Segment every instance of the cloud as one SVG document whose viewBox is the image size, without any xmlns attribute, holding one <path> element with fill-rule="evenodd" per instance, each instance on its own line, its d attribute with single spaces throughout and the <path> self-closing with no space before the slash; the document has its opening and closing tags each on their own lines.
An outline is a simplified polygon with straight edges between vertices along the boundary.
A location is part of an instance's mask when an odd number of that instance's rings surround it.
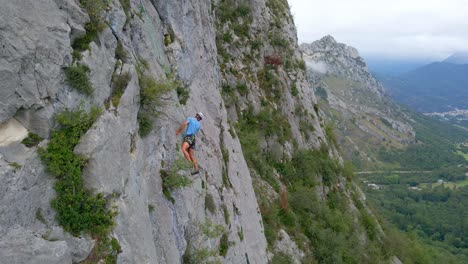
<svg viewBox="0 0 468 264">
<path fill-rule="evenodd" d="M 298 30 L 299 42 L 311 42 L 331 33 L 338 41 L 356 47 L 363 54 L 368 56 L 442 59 L 457 51 L 468 51 L 468 1 L 462 0 L 372 0 L 333 0 L 321 1 L 299 0 L 289 0 Z"/>
<path fill-rule="evenodd" d="M 321 61 L 317 62 L 314 62 L 312 61 L 307 60 L 305 61 L 308 69 L 313 69 L 311 70 L 322 74 L 326 74 L 328 71 L 328 67 L 326 63 Z"/>
</svg>

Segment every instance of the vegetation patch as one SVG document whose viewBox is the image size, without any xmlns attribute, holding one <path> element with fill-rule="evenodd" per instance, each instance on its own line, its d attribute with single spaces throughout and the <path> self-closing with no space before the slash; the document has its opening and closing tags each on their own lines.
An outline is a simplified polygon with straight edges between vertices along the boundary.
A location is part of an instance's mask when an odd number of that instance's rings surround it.
<svg viewBox="0 0 468 264">
<path fill-rule="evenodd" d="M 218 254 L 219 250 L 217 251 L 203 246 L 202 244 L 205 240 L 218 238 L 226 232 L 223 226 L 219 225 L 212 224 L 211 222 L 206 222 L 193 225 L 193 227 L 188 229 L 185 235 L 186 240 L 187 244 L 186 250 L 182 258 L 182 262 L 185 264 L 194 264 L 205 263 L 209 264 L 220 263 L 217 261 L 211 259 L 215 258 Z"/>
<path fill-rule="evenodd" d="M 336 137 L 333 130 L 333 125 L 330 123 L 328 123 L 325 127 L 324 131 L 329 142 L 331 142 L 338 150 L 339 146 Z"/>
<path fill-rule="evenodd" d="M 10 165 L 9 166 L 13 167 L 15 170 L 21 169 L 22 167 L 22 165 L 16 162 L 12 162 L 8 164 Z"/>
<path fill-rule="evenodd" d="M 56 198 L 51 201 L 52 206 L 57 212 L 57 220 L 64 230 L 76 235 L 86 232 L 95 235 L 105 235 L 113 224 L 113 215 L 115 214 L 107 209 L 107 202 L 101 194 L 93 195 L 83 187 L 82 171 L 87 161 L 82 157 L 76 155 L 73 151 L 74 147 L 78 144 L 82 135 L 89 129 L 100 114 L 100 110 L 96 108 L 91 109 L 90 113 L 86 113 L 81 107 L 77 111 L 71 111 L 67 110 L 57 115 L 55 120 L 59 123 L 60 128 L 52 133 L 49 144 L 43 149 L 39 149 L 39 154 L 48 171 L 57 178 L 54 188 L 57 194 Z"/>
<path fill-rule="evenodd" d="M 141 137 L 145 137 L 151 132 L 153 128 L 153 124 L 151 118 L 151 116 L 147 113 L 143 112 L 139 112 L 137 118 L 137 120 L 139 124 L 139 134 Z"/>
<path fill-rule="evenodd" d="M 148 62 L 141 60 L 137 68 L 138 78 L 139 76 L 140 96 L 140 102 L 141 108 L 138 117 L 139 126 L 140 128 L 139 133 L 141 137 L 148 135 L 151 131 L 153 127 L 151 120 L 152 117 L 156 117 L 160 114 L 160 109 L 164 104 L 164 100 L 169 99 L 163 96 L 172 91 L 177 89 L 178 83 L 171 79 L 162 82 L 158 82 L 150 75 L 144 72 L 149 68 Z"/>
<path fill-rule="evenodd" d="M 107 0 L 79 0 L 80 4 L 89 16 L 90 20 L 85 26 L 86 34 L 83 36 L 78 38 L 73 42 L 72 47 L 74 49 L 73 58 L 80 60 L 82 55 L 78 55 L 80 51 L 84 51 L 89 49 L 89 44 L 98 38 L 98 34 L 105 28 L 105 25 L 103 13 L 105 12 L 105 8 L 109 5 Z"/>
<path fill-rule="evenodd" d="M 226 205 L 227 204 L 223 204 L 221 207 L 223 211 L 224 218 L 226 225 L 229 225 L 230 223 L 230 219 L 229 219 L 230 217 L 228 209 Z"/>
<path fill-rule="evenodd" d="M 170 192 L 175 189 L 187 187 L 191 185 L 193 181 L 187 177 L 182 175 L 180 171 L 185 171 L 191 169 L 191 164 L 186 161 L 184 157 L 179 156 L 173 163 L 168 170 L 160 169 L 160 175 L 163 182 L 162 186 L 163 192 L 167 199 L 173 203 L 176 202 L 175 201 Z"/>
<path fill-rule="evenodd" d="M 139 76 L 140 94 L 140 100 L 142 108 L 149 113 L 156 115 L 160 112 L 158 110 L 163 104 L 163 96 L 169 92 L 176 89 L 176 85 L 172 82 L 167 81 L 165 82 L 157 82 L 154 78 L 149 75 L 144 74 Z"/>
<path fill-rule="evenodd" d="M 118 75 L 114 74 L 112 82 L 112 91 L 111 100 L 113 104 L 114 107 L 118 107 L 120 99 L 129 83 L 131 79 L 131 74 L 128 72 L 121 74 Z"/>
<path fill-rule="evenodd" d="M 128 55 L 123 46 L 121 41 L 118 41 L 117 44 L 117 46 L 115 50 L 115 57 L 117 60 L 121 60 L 122 62 L 126 62 L 128 58 Z"/>
<path fill-rule="evenodd" d="M 205 196 L 205 209 L 207 209 L 213 214 L 215 213 L 216 209 L 216 207 L 213 196 L 211 194 L 207 193 Z"/>
<path fill-rule="evenodd" d="M 291 264 L 295 263 L 291 258 L 290 256 L 283 253 L 278 253 L 274 255 L 272 259 L 271 264 Z"/>
<path fill-rule="evenodd" d="M 38 135 L 31 132 L 28 132 L 28 136 L 24 139 L 23 139 L 21 143 L 25 145 L 26 147 L 30 148 L 38 145 L 43 139 L 42 137 L 38 136 Z"/>
<path fill-rule="evenodd" d="M 71 87 L 84 94 L 88 96 L 92 94 L 94 90 L 89 79 L 89 78 L 88 74 L 90 70 L 89 69 L 86 65 L 79 64 L 75 66 L 70 66 L 65 69 L 66 81 Z"/>
<path fill-rule="evenodd" d="M 173 43 L 175 40 L 175 36 L 173 32 L 171 30 L 169 33 L 164 35 L 164 43 L 166 47 Z"/>
<path fill-rule="evenodd" d="M 179 103 L 182 105 L 186 105 L 186 103 L 190 95 L 189 92 L 188 88 L 182 85 L 178 85 L 176 89 L 178 100 L 179 98 Z"/>
<path fill-rule="evenodd" d="M 122 251 L 121 247 L 117 239 L 112 237 L 110 240 L 108 237 L 103 237 L 97 239 L 96 243 L 90 255 L 84 260 L 79 263 L 86 264 L 104 263 L 109 264 L 117 264 L 117 255 L 121 253 Z"/>
<path fill-rule="evenodd" d="M 230 243 L 228 239 L 228 233 L 224 232 L 220 239 L 219 250 L 219 254 L 224 257 L 226 256 L 230 245 Z"/>
<path fill-rule="evenodd" d="M 45 225 L 47 225 L 47 223 L 42 213 L 41 207 L 40 209 L 39 207 L 36 211 L 36 214 L 35 215 L 37 220 L 39 221 Z"/>
</svg>

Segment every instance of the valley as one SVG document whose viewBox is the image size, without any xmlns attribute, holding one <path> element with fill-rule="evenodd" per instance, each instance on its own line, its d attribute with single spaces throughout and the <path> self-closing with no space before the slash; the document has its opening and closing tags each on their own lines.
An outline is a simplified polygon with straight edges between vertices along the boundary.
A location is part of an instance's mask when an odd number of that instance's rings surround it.
<svg viewBox="0 0 468 264">
<path fill-rule="evenodd" d="M 368 201 L 381 217 L 380 221 L 389 236 L 395 235 L 394 240 L 407 245 L 418 259 L 406 258 L 407 263 L 439 263 L 438 259 L 445 259 L 447 263 L 466 263 L 468 259 L 468 227 L 466 207 L 468 202 L 468 132 L 459 118 L 465 116 L 465 110 L 453 110 L 442 113 L 423 114 L 414 110 L 429 109 L 436 111 L 449 109 L 446 105 L 436 104 L 423 95 L 418 95 L 422 88 L 408 81 L 383 79 L 379 74 L 376 80 L 368 70 L 366 64 L 354 48 L 338 43 L 332 37 L 328 36 L 310 44 L 301 45 L 308 68 L 308 78 L 315 90 L 320 110 L 327 122 L 333 125 L 343 156 L 351 162 L 360 186 L 364 191 Z M 407 106 L 396 103 L 389 95 L 395 96 L 396 100 L 402 99 Z M 451 97 L 459 95 L 454 92 L 447 92 Z M 456 102 L 464 103 L 460 96 Z M 432 81 L 419 81 L 425 84 Z"/>
</svg>

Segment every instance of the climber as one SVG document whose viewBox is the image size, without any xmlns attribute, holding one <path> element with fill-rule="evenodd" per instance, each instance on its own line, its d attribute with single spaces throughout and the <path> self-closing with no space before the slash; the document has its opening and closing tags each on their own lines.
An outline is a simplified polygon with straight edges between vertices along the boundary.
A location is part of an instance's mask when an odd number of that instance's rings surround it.
<svg viewBox="0 0 468 264">
<path fill-rule="evenodd" d="M 194 156 L 194 149 L 196 148 L 195 143 L 195 137 L 196 133 L 200 130 L 201 126 L 200 122 L 204 117 L 204 113 L 199 112 L 194 116 L 196 118 L 190 117 L 175 131 L 177 136 L 186 126 L 187 128 L 185 134 L 183 143 L 181 149 L 186 159 L 192 163 L 194 167 L 194 171 L 190 174 L 193 175 L 198 174 L 199 170 L 197 162 Z"/>
</svg>

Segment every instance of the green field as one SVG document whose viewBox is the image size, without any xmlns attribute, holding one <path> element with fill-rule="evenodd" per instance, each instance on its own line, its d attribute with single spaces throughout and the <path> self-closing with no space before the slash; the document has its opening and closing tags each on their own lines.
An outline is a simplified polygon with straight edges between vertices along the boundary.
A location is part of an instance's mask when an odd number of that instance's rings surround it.
<svg viewBox="0 0 468 264">
<path fill-rule="evenodd" d="M 468 153 L 465 153 L 459 150 L 456 152 L 456 153 L 464 157 L 466 161 L 467 160 L 468 162 Z"/>
<path fill-rule="evenodd" d="M 465 179 L 467 180 L 453 182 L 435 183 L 423 183 L 419 184 L 419 187 L 424 188 L 429 188 L 430 185 L 432 185 L 432 187 L 436 187 L 441 185 L 445 185 L 444 186 L 452 189 L 455 187 L 459 187 L 468 186 L 468 179 Z"/>
</svg>

